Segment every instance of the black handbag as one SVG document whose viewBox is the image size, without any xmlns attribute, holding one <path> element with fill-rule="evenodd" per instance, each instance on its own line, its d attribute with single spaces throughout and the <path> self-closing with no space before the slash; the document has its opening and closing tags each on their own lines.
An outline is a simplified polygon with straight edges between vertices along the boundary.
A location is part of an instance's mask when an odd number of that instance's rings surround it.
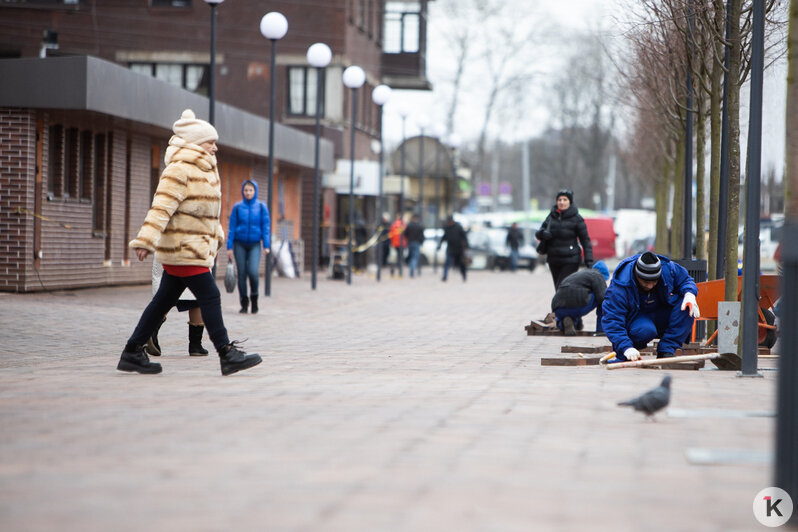
<svg viewBox="0 0 798 532">
<path fill-rule="evenodd" d="M 224 283 L 225 289 L 227 293 L 233 293 L 235 289 L 236 285 L 236 277 L 235 266 L 233 261 L 228 261 L 225 274 Z"/>
</svg>

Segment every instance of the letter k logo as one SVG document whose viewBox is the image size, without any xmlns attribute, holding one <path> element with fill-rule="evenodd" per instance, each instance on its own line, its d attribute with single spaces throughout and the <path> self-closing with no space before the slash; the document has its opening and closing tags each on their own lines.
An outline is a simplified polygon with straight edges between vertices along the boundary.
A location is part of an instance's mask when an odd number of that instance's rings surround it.
<svg viewBox="0 0 798 532">
<path fill-rule="evenodd" d="M 766 514 L 770 518 L 774 511 L 779 517 L 782 517 L 782 512 L 778 509 L 778 505 L 782 502 L 782 499 L 778 499 L 774 504 L 772 501 L 772 496 L 765 496 L 763 499 L 765 500 L 767 505 Z"/>
</svg>

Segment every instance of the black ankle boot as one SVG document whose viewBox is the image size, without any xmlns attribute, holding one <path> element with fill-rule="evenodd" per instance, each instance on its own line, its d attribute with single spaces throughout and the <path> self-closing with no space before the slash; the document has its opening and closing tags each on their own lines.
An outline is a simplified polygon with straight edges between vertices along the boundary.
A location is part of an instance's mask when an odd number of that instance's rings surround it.
<svg viewBox="0 0 798 532">
<path fill-rule="evenodd" d="M 189 331 L 188 335 L 189 339 L 189 345 L 188 350 L 190 356 L 208 356 L 208 351 L 202 347 L 202 338 L 204 330 L 204 325 L 202 324 L 197 325 L 189 323 Z"/>
<path fill-rule="evenodd" d="M 158 339 L 158 333 L 162 325 L 166 320 L 166 316 L 164 316 L 162 321 L 157 327 L 149 339 L 145 346 L 145 350 L 149 355 L 154 356 L 161 356 L 161 351 Z"/>
<path fill-rule="evenodd" d="M 248 354 L 236 346 L 238 342 L 234 341 L 223 347 L 219 352 L 222 375 L 229 375 L 234 373 L 254 366 L 262 362 L 262 358 L 257 354 Z"/>
<path fill-rule="evenodd" d="M 248 312 L 249 300 L 249 298 L 245 296 L 241 296 L 240 299 L 241 308 L 239 312 L 244 314 Z"/>
<path fill-rule="evenodd" d="M 258 310 L 258 296 L 256 295 L 252 295 L 250 296 L 251 306 L 251 313 L 253 314 L 257 314 Z"/>
<path fill-rule="evenodd" d="M 133 348 L 126 346 L 122 353 L 118 364 L 117 369 L 121 371 L 136 372 L 143 374 L 154 374 L 161 373 L 163 367 L 158 363 L 150 362 L 143 345 Z"/>
</svg>

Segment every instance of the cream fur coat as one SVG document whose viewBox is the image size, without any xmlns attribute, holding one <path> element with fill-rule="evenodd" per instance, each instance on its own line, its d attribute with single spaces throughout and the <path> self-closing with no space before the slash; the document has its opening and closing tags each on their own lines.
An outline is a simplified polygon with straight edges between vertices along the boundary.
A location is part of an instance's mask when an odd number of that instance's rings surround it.
<svg viewBox="0 0 798 532">
<path fill-rule="evenodd" d="M 196 145 L 188 143 L 174 135 L 170 140 L 165 156 L 166 167 L 162 174 L 150 208 L 136 238 L 129 243 L 130 248 L 143 248 L 155 253 L 155 258 L 163 264 L 172 265 L 192 265 L 212 267 L 217 251 L 224 243 L 224 233 L 220 222 L 221 206 L 221 190 L 215 157 Z"/>
</svg>

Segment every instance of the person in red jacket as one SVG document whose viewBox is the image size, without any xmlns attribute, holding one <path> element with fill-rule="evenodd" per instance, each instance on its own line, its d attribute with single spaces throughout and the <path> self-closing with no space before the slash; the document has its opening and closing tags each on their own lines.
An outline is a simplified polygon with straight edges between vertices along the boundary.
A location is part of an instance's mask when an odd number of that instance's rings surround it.
<svg viewBox="0 0 798 532">
<path fill-rule="evenodd" d="M 389 238 L 391 242 L 391 246 L 396 250 L 398 268 L 400 277 L 402 274 L 402 269 L 403 251 L 406 245 L 406 239 L 404 235 L 405 225 L 402 219 L 401 213 L 397 213 L 394 221 L 391 225 L 389 231 Z M 393 275 L 393 268 L 391 268 L 391 275 Z"/>
</svg>

